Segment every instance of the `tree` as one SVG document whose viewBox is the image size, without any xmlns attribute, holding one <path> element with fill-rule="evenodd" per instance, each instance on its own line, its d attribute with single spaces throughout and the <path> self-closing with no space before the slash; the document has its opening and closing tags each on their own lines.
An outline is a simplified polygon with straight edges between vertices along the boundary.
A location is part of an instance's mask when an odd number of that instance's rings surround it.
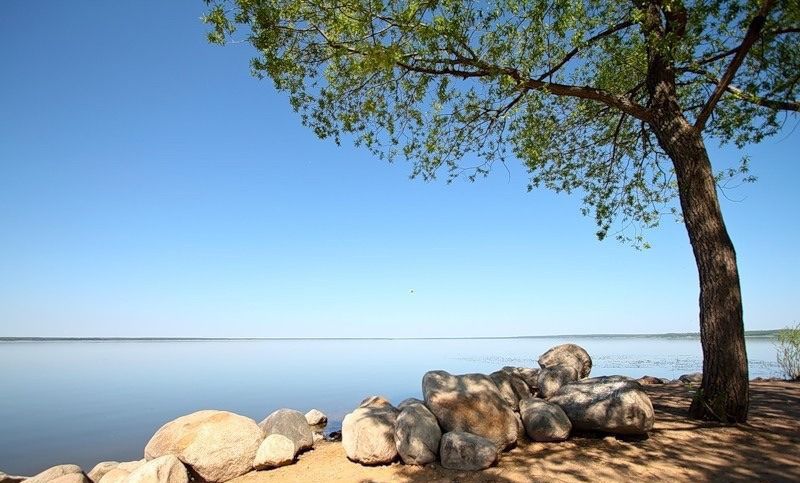
<svg viewBox="0 0 800 483">
<path fill-rule="evenodd" d="M 663 215 L 672 212 L 685 224 L 698 269 L 700 286 L 700 331 L 704 357 L 702 385 L 690 408 L 691 416 L 731 422 L 746 422 L 749 402 L 748 370 L 744 339 L 742 302 L 735 250 L 726 229 L 718 199 L 717 184 L 730 175 L 749 180 L 746 157 L 736 166 L 714 173 L 705 144 L 710 139 L 742 147 L 776 133 L 788 116 L 797 114 L 800 79 L 800 3 L 796 0 L 727 1 L 643 0 L 622 1 L 570 0 L 208 0 L 209 40 L 223 44 L 242 28 L 259 55 L 251 62 L 254 75 L 271 78 L 277 89 L 287 93 L 293 107 L 318 136 L 340 142 L 345 135 L 383 159 L 405 158 L 413 164 L 412 174 L 429 180 L 444 172 L 449 180 L 461 176 L 471 179 L 486 175 L 494 164 L 514 158 L 524 163 L 531 175 L 530 189 L 540 187 L 583 194 L 583 215 L 594 214 L 601 240 L 610 233 L 639 247 L 647 246 L 641 231 L 657 226 Z"/>
</svg>

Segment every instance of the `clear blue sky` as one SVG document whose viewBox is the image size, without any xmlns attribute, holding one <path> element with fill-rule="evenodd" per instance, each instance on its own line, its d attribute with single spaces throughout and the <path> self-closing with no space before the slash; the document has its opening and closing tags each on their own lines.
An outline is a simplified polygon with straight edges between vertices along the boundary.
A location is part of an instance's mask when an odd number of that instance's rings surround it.
<svg viewBox="0 0 800 483">
<path fill-rule="evenodd" d="M 0 336 L 448 336 L 697 331 L 698 283 L 684 227 L 668 220 L 649 236 L 655 248 L 641 253 L 614 241 L 597 242 L 592 219 L 579 216 L 579 198 L 542 191 L 526 193 L 527 175 L 516 164 L 474 184 L 410 181 L 408 164 L 388 165 L 351 146 L 315 139 L 268 81 L 258 81 L 248 75 L 249 46 L 242 44 L 222 48 L 206 44 L 201 0 L 116 2 L 4 1 L 0 31 Z M 747 329 L 777 328 L 799 320 L 800 267 L 797 186 L 800 173 L 800 129 L 793 120 L 782 134 L 748 150 L 759 182 L 728 194 L 739 202 L 723 201 L 725 216 L 739 255 Z M 717 165 L 739 159 L 739 151 L 713 149 L 712 158 Z"/>
</svg>

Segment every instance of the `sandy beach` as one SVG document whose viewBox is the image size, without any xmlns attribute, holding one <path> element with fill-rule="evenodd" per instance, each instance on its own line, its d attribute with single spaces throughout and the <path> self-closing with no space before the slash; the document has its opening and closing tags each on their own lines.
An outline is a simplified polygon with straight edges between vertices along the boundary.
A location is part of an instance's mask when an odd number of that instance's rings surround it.
<svg viewBox="0 0 800 483">
<path fill-rule="evenodd" d="M 656 411 L 656 425 L 648 439 L 624 439 L 596 434 L 580 434 L 563 443 L 524 443 L 502 456 L 497 466 L 475 473 L 446 470 L 435 464 L 424 467 L 404 466 L 398 463 L 384 466 L 367 467 L 348 461 L 341 443 L 320 443 L 311 451 L 301 455 L 297 464 L 268 471 L 252 472 L 236 479 L 235 483 L 298 482 L 442 482 L 492 482 L 503 483 L 539 481 L 562 481 L 566 482 L 667 480 L 680 481 L 743 481 L 800 482 L 800 384 L 792 382 L 758 381 L 751 384 L 752 398 L 749 422 L 745 425 L 730 427 L 687 419 L 686 415 L 692 388 L 679 384 L 646 387 Z"/>
</svg>

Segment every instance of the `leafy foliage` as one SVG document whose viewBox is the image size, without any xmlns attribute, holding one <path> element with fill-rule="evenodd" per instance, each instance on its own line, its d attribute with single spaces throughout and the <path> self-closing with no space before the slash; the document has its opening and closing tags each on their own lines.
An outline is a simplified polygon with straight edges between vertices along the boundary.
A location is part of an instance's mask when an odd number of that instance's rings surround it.
<svg viewBox="0 0 800 483">
<path fill-rule="evenodd" d="M 800 380 L 800 324 L 797 324 L 793 327 L 788 327 L 782 330 L 778 333 L 777 356 L 777 361 L 787 378 L 795 380 Z"/>
<path fill-rule="evenodd" d="M 649 2 L 611 2 L 599 0 L 206 0 L 211 7 L 204 20 L 211 26 L 209 41 L 223 44 L 242 27 L 259 55 L 251 61 L 254 76 L 271 78 L 277 89 L 286 92 L 303 122 L 322 138 L 350 138 L 384 160 L 403 158 L 412 163 L 412 176 L 429 180 L 445 174 L 449 181 L 461 176 L 472 180 L 487 174 L 494 165 L 516 157 L 530 172 L 529 190 L 538 187 L 583 195 L 583 214 L 595 216 L 599 239 L 618 229 L 616 237 L 646 247 L 641 230 L 657 226 L 664 212 L 681 216 L 675 203 L 676 187 L 671 164 L 646 118 L 650 95 L 645 87 L 649 51 L 657 51 L 670 59 L 684 116 L 693 123 L 719 82 L 761 5 L 753 1 L 655 1 L 665 17 L 678 19 L 683 27 L 656 40 L 643 34 L 642 21 Z M 800 3 L 794 0 L 767 1 L 771 7 L 759 38 L 704 125 L 706 136 L 741 147 L 777 133 L 785 119 L 784 111 L 796 111 L 800 79 Z M 740 166 L 719 171 L 718 182 L 733 177 L 752 181 L 745 159 Z"/>
</svg>

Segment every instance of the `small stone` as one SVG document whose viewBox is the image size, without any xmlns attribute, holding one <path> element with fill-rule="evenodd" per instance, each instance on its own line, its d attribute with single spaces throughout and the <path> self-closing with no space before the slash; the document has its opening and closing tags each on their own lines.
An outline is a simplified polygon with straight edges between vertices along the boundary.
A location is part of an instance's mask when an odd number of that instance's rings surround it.
<svg viewBox="0 0 800 483">
<path fill-rule="evenodd" d="M 325 414 L 320 411 L 316 409 L 312 409 L 304 415 L 307 421 L 310 426 L 324 426 L 328 423 L 328 418 Z"/>
<path fill-rule="evenodd" d="M 259 424 L 266 436 L 273 434 L 279 434 L 285 436 L 294 443 L 297 453 L 313 448 L 313 436 L 312 431 L 305 416 L 297 410 L 283 408 L 276 411 L 271 414 Z"/>
<path fill-rule="evenodd" d="M 189 483 L 189 478 L 186 468 L 180 460 L 175 455 L 165 455 L 147 462 L 140 466 L 130 473 L 124 483 Z"/>
<path fill-rule="evenodd" d="M 520 412 L 526 433 L 531 440 L 542 442 L 563 441 L 568 438 L 572 427 L 570 420 L 562 409 L 555 404 L 536 398 L 530 398 L 520 401 Z"/>
</svg>

